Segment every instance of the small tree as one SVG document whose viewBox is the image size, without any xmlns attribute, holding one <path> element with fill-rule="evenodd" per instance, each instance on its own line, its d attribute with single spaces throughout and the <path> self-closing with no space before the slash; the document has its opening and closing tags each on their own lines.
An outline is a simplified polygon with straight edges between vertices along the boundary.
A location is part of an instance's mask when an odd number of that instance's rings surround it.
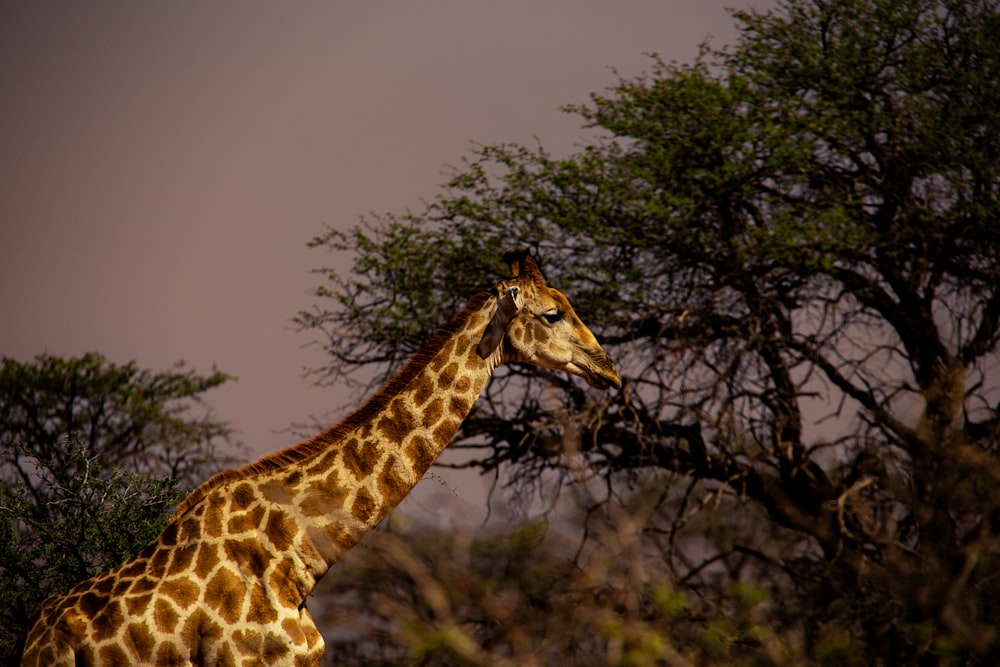
<svg viewBox="0 0 1000 667">
<path fill-rule="evenodd" d="M 59 484 L 64 485 L 78 472 L 73 464 L 81 461 L 62 445 L 70 433 L 107 469 L 125 469 L 170 477 L 189 489 L 197 485 L 219 464 L 218 441 L 227 441 L 232 430 L 207 412 L 192 414 L 203 393 L 231 379 L 216 369 L 206 377 L 180 366 L 168 372 L 143 371 L 134 361 L 123 365 L 113 364 L 97 353 L 67 359 L 42 353 L 29 363 L 4 357 L 0 370 L 0 479 L 21 484 L 33 498 L 34 511 L 45 511 L 45 490 L 34 482 L 34 458 L 53 463 L 52 470 L 64 475 Z"/>
<path fill-rule="evenodd" d="M 129 558 L 156 537 L 171 515 L 174 507 L 185 495 L 170 477 L 158 478 L 120 469 L 106 470 L 97 457 L 91 455 L 75 433 L 59 441 L 64 450 L 59 460 L 40 461 L 25 451 L 21 452 L 22 460 L 34 461 L 33 492 L 21 484 L 0 482 L 0 653 L 4 663 L 15 664 L 19 654 L 18 646 L 31 624 L 32 613 L 44 599 Z M 35 503 L 38 497 L 44 498 L 41 508 Z"/>
<path fill-rule="evenodd" d="M 187 490 L 207 477 L 226 460 L 216 448 L 216 441 L 229 439 L 230 427 L 207 416 L 190 416 L 189 410 L 203 392 L 229 379 L 217 371 L 205 378 L 186 370 L 160 373 L 139 370 L 134 362 L 120 367 L 93 353 L 79 358 L 63 359 L 44 354 L 27 363 L 5 358 L 0 369 L 0 663 L 15 664 L 34 609 L 42 600 L 129 558 L 156 537 Z"/>
</svg>

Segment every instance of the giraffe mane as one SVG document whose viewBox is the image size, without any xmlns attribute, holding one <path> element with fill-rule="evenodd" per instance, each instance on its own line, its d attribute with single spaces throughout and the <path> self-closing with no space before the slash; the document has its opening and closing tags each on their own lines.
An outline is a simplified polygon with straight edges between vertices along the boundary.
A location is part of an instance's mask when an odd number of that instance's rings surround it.
<svg viewBox="0 0 1000 667">
<path fill-rule="evenodd" d="M 221 471 L 195 489 L 178 505 L 171 518 L 171 523 L 178 519 L 215 488 L 231 482 L 276 470 L 286 466 L 300 462 L 342 439 L 385 407 L 413 378 L 417 376 L 451 337 L 465 326 L 472 314 L 480 309 L 491 295 L 487 292 L 481 292 L 472 297 L 460 311 L 434 334 L 408 361 L 402 370 L 390 379 L 367 401 L 338 423 L 302 442 L 271 453 L 241 467 Z"/>
</svg>

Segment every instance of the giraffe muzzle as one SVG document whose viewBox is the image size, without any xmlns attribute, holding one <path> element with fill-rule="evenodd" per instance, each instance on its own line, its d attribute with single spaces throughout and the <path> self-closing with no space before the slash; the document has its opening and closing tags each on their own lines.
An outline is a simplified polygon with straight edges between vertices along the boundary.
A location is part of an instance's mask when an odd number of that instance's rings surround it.
<svg viewBox="0 0 1000 667">
<path fill-rule="evenodd" d="M 604 351 L 600 350 L 599 352 L 592 352 L 588 351 L 582 364 L 576 364 L 580 375 L 594 388 L 603 390 L 610 389 L 620 389 L 622 385 L 620 376 L 614 363 Z"/>
</svg>

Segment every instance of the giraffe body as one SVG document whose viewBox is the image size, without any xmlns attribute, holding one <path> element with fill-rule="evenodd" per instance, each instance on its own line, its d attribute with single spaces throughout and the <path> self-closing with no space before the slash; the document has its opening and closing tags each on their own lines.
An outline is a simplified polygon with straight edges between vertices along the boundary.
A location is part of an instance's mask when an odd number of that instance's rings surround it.
<svg viewBox="0 0 1000 667">
<path fill-rule="evenodd" d="M 319 665 L 325 645 L 306 608 L 306 599 L 329 567 L 388 514 L 411 490 L 455 434 L 496 366 L 504 361 L 521 361 L 574 372 L 598 387 L 620 386 L 617 370 L 562 294 L 545 286 L 533 261 L 522 249 L 508 254 L 513 279 L 499 282 L 491 293 L 476 295 L 377 395 L 339 424 L 298 445 L 267 456 L 243 468 L 219 473 L 183 501 L 160 536 L 132 559 L 45 601 L 27 641 L 22 666 L 119 665 Z"/>
</svg>

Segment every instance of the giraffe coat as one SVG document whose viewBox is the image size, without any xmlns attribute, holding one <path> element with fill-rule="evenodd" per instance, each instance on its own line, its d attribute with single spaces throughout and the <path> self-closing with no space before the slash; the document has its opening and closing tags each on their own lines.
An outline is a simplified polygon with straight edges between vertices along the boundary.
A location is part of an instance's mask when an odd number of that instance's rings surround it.
<svg viewBox="0 0 1000 667">
<path fill-rule="evenodd" d="M 513 279 L 499 282 L 492 292 L 478 294 L 379 392 L 345 420 L 309 440 L 267 456 L 247 466 L 217 474 L 183 501 L 160 536 L 132 559 L 45 601 L 27 639 L 22 666 L 46 667 L 80 665 L 319 665 L 325 645 L 306 607 L 307 598 L 326 571 L 379 522 L 409 493 L 455 434 L 498 363 L 509 361 L 532 363 L 581 375 L 596 387 L 620 387 L 617 371 L 590 331 L 578 319 L 564 295 L 545 286 L 532 258 L 520 249 L 508 254 Z"/>
</svg>

